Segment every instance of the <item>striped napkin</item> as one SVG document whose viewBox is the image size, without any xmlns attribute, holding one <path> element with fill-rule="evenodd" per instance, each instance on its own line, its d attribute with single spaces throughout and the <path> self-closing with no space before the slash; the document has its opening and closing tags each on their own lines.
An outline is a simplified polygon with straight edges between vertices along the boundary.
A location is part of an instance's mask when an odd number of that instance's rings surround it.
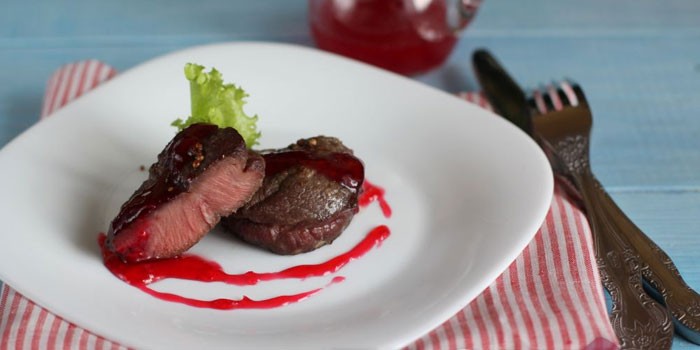
<svg viewBox="0 0 700 350">
<path fill-rule="evenodd" d="M 562 184 L 557 183 L 550 209 L 543 224 L 532 241 L 502 275 L 471 303 L 439 327 L 410 344 L 406 349 L 562 349 L 611 350 L 620 348 L 608 319 L 601 283 L 593 253 L 593 245 L 589 226 L 582 212 L 567 195 Z M 7 285 L 2 285 L 0 292 L 0 350 L 11 349 L 126 349 L 125 347 L 80 328 L 30 301 Z M 56 71 L 48 81 L 41 118 L 46 118 L 53 112 L 115 75 L 114 69 L 96 60 L 89 60 L 65 65 Z M 480 93 L 459 93 L 459 97 L 491 110 L 488 104 Z"/>
</svg>

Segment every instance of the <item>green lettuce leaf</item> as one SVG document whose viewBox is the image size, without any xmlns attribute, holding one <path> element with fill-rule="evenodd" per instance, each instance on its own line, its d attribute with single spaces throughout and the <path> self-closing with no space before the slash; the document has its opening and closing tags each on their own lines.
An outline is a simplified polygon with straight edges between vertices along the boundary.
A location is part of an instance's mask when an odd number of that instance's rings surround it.
<svg viewBox="0 0 700 350">
<path fill-rule="evenodd" d="M 257 129 L 256 123 L 258 119 L 257 115 L 249 116 L 242 110 L 247 96 L 244 90 L 232 84 L 224 84 L 221 74 L 213 67 L 209 73 L 204 71 L 205 67 L 196 64 L 188 63 L 185 67 L 185 76 L 190 82 L 191 108 L 191 114 L 185 121 L 178 119 L 171 124 L 181 130 L 195 123 L 207 123 L 216 125 L 222 128 L 229 127 L 236 129 L 243 138 L 249 149 L 256 145 L 261 134 Z"/>
</svg>

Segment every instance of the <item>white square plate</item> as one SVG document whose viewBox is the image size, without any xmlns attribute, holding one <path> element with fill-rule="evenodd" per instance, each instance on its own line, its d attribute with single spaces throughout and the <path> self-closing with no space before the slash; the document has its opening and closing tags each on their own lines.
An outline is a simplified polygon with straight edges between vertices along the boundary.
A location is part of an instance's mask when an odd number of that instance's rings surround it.
<svg viewBox="0 0 700 350">
<path fill-rule="evenodd" d="M 188 49 L 157 58 L 120 75 L 28 130 L 0 151 L 0 223 L 0 278 L 24 295 L 66 319 L 114 341 L 136 348 L 328 348 L 403 347 L 448 319 L 486 288 L 515 258 L 536 233 L 549 207 L 553 185 L 550 167 L 539 147 L 525 134 L 501 118 L 447 94 L 411 80 L 351 60 L 307 48 L 271 43 L 228 43 Z M 159 288 L 198 298 L 249 296 L 254 299 L 325 286 L 336 275 L 346 279 L 301 302 L 274 309 L 221 311 L 195 308 L 154 298 L 114 277 L 102 264 L 97 238 L 145 175 L 138 167 L 150 165 L 175 132 L 169 122 L 189 114 L 189 88 L 182 69 L 188 61 L 219 69 L 225 80 L 243 86 L 250 95 L 246 111 L 260 116 L 261 148 L 283 147 L 299 138 L 322 134 L 340 137 L 365 163 L 367 180 L 384 187 L 394 215 L 386 219 L 376 204 L 363 210 L 334 244 L 300 256 L 279 256 L 245 245 L 215 229 L 190 251 L 220 263 L 230 273 L 277 271 L 290 266 L 322 262 L 349 250 L 374 226 L 389 225 L 392 234 L 379 246 L 333 275 L 299 281 L 277 281 L 246 287 L 184 282 L 169 282 Z"/>
</svg>

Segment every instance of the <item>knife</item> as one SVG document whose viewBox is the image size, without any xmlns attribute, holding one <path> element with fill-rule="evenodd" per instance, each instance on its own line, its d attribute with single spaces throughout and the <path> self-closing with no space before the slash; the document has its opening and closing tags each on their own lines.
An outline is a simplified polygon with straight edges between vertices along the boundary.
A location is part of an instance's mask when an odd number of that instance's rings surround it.
<svg viewBox="0 0 700 350">
<path fill-rule="evenodd" d="M 496 113 L 504 117 L 511 122 L 530 135 L 532 130 L 530 110 L 525 93 L 494 57 L 489 52 L 484 49 L 478 49 L 473 54 L 472 60 L 475 73 L 486 97 Z"/>
<path fill-rule="evenodd" d="M 615 267 L 609 264 L 599 264 L 601 276 L 608 276 L 606 288 L 612 288 L 612 309 L 617 316 L 612 325 L 621 343 L 626 348 L 670 348 L 671 340 L 665 336 L 669 333 L 664 331 L 661 338 L 655 339 L 655 332 L 648 331 L 637 334 L 628 326 L 638 324 L 651 326 L 655 324 L 665 329 L 670 327 L 668 310 L 659 305 L 652 307 L 632 308 L 639 311 L 633 315 L 622 310 L 621 305 L 639 305 L 656 302 L 652 300 L 642 291 L 638 294 L 625 294 L 629 299 L 621 299 L 620 289 L 631 281 L 615 278 Z M 537 129 L 533 128 L 532 119 L 533 115 L 524 92 L 490 53 L 482 48 L 473 53 L 473 68 L 486 96 L 496 112 L 519 127 L 529 135 L 537 140 Z M 596 240 L 603 241 L 603 246 L 598 246 L 596 251 L 607 252 L 606 256 L 611 255 L 620 255 L 619 247 L 604 243 L 611 240 Z M 562 176 L 566 174 L 554 168 L 555 174 Z M 654 312 L 662 312 L 668 316 L 660 317 Z M 660 319 L 667 320 L 658 324 Z M 634 256 L 638 256 L 637 252 L 633 252 Z M 645 340 L 640 343 L 640 339 Z"/>
</svg>

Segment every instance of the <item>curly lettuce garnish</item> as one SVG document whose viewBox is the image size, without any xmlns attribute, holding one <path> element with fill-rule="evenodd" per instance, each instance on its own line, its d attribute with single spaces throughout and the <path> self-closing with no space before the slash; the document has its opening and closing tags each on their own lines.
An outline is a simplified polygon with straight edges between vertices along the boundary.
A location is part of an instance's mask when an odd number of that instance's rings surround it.
<svg viewBox="0 0 700 350">
<path fill-rule="evenodd" d="M 242 110 L 247 95 L 243 89 L 232 84 L 224 84 L 221 74 L 213 67 L 210 72 L 204 72 L 205 66 L 189 63 L 184 68 L 186 78 L 190 81 L 191 109 L 191 114 L 185 121 L 178 119 L 171 124 L 181 130 L 195 123 L 207 123 L 216 125 L 220 127 L 231 127 L 237 130 L 244 140 L 247 147 L 251 148 L 256 145 L 261 134 L 257 129 L 256 124 L 258 116 L 249 116 Z"/>
</svg>

